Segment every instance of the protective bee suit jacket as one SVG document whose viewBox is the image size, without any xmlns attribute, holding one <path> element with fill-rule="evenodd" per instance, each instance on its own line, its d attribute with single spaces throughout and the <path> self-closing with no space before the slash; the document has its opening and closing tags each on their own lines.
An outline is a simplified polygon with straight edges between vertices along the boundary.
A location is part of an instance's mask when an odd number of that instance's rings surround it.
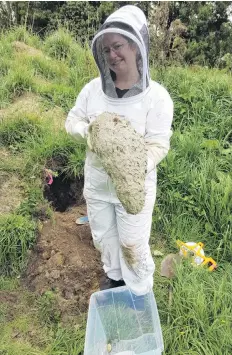
<svg viewBox="0 0 232 355">
<path fill-rule="evenodd" d="M 166 89 L 156 82 L 150 79 L 148 67 L 148 48 L 149 38 L 146 19 L 142 11 L 134 6 L 128 5 L 121 8 L 109 16 L 103 26 L 95 36 L 92 43 L 92 51 L 100 72 L 100 77 L 93 80 L 84 87 L 78 96 L 75 105 L 68 115 L 65 125 L 67 132 L 74 136 L 80 142 L 86 139 L 89 124 L 100 114 L 104 112 L 112 112 L 122 116 L 130 122 L 137 132 L 144 136 L 148 152 L 148 172 L 145 183 L 146 191 L 146 201 L 143 212 L 135 216 L 127 215 L 117 197 L 112 181 L 103 168 L 101 162 L 94 152 L 88 151 L 85 164 L 85 178 L 84 193 L 87 203 L 89 219 L 95 245 L 101 250 L 104 269 L 110 278 L 117 280 L 123 277 L 127 285 L 137 294 L 143 294 L 149 291 L 153 284 L 154 265 L 148 244 L 152 219 L 152 212 L 155 200 L 156 188 L 156 165 L 167 155 L 171 133 L 171 126 L 173 115 L 173 103 Z M 138 47 L 138 57 L 137 64 L 140 76 L 140 81 L 130 88 L 122 98 L 118 98 L 114 83 L 113 73 L 107 64 L 102 45 L 102 40 L 105 33 L 114 33 L 122 35 Z M 132 248 L 136 249 L 133 263 L 129 263 L 125 250 Z"/>
</svg>

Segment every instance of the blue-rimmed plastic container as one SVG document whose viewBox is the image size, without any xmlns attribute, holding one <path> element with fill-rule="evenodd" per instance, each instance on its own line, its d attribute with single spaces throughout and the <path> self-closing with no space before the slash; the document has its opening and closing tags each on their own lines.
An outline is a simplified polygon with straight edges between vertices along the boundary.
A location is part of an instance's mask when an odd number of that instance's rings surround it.
<svg viewBox="0 0 232 355">
<path fill-rule="evenodd" d="M 138 355 L 161 355 L 163 350 L 163 339 L 157 307 L 153 292 L 148 293 L 144 296 L 136 296 L 125 286 L 121 287 L 115 288 L 109 290 L 101 291 L 92 294 L 90 300 L 87 325 L 85 343 L 84 355 Z"/>
</svg>

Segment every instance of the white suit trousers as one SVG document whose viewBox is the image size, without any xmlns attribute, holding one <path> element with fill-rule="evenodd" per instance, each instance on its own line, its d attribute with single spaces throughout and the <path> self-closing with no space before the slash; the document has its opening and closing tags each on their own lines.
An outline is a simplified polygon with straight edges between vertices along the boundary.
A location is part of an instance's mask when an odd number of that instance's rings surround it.
<svg viewBox="0 0 232 355">
<path fill-rule="evenodd" d="M 123 279 L 128 287 L 137 295 L 145 294 L 151 290 L 153 286 L 153 275 L 155 267 L 150 250 L 149 242 L 152 220 L 152 214 L 155 201 L 156 190 L 153 183 L 151 185 L 146 183 L 146 201 L 143 209 L 139 214 L 135 215 L 128 214 L 120 203 L 110 203 L 99 199 L 86 198 L 88 215 L 94 244 L 97 249 L 101 252 L 101 259 L 103 263 L 103 267 L 109 278 L 116 280 Z"/>
</svg>

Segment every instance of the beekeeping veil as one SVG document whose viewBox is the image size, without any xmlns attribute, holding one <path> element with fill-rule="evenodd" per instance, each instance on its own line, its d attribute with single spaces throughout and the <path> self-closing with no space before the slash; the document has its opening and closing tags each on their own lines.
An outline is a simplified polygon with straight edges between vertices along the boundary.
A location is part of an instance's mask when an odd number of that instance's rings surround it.
<svg viewBox="0 0 232 355">
<path fill-rule="evenodd" d="M 95 36 L 92 43 L 92 49 L 94 57 L 99 69 L 102 83 L 102 89 L 107 96 L 114 98 L 118 97 L 116 92 L 114 83 L 115 77 L 115 73 L 109 67 L 103 48 L 103 36 L 108 33 L 118 34 L 123 36 L 130 44 L 134 43 L 137 49 L 136 62 L 140 77 L 139 82 L 129 89 L 123 97 L 125 98 L 140 94 L 146 89 L 149 84 L 148 59 L 149 43 L 149 36 L 146 18 L 143 12 L 137 7 L 132 5 L 128 5 L 121 8 L 110 15 Z"/>
</svg>

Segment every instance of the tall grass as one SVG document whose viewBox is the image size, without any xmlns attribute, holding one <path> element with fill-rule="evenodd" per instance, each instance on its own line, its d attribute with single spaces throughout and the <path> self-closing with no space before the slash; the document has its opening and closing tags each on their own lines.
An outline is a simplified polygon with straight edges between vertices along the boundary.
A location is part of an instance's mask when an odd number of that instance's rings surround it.
<svg viewBox="0 0 232 355">
<path fill-rule="evenodd" d="M 1 216 L 0 219 L 0 268 L 1 274 L 14 275 L 21 272 L 25 265 L 27 258 L 27 253 L 28 249 L 32 246 L 35 240 L 36 226 L 28 217 L 24 217 L 19 215 L 11 215 L 9 216 Z"/>
<path fill-rule="evenodd" d="M 75 50 L 77 50 L 78 46 L 76 42 L 72 36 L 69 31 L 63 28 L 60 28 L 56 31 L 55 31 L 47 36 L 44 42 L 44 46 L 45 52 L 49 55 L 59 59 L 65 59 L 69 56 L 74 54 Z"/>
<path fill-rule="evenodd" d="M 0 128 L 0 137 L 1 145 L 10 147 L 16 149 L 21 149 L 27 142 L 33 138 L 35 140 L 41 136 L 42 132 L 42 128 L 41 123 L 37 115 L 27 114 L 20 115 L 13 118 L 8 117 L 8 119 L 4 121 Z"/>
<path fill-rule="evenodd" d="M 214 355 L 229 354 L 232 348 L 231 329 L 232 314 L 231 297 L 232 287 L 231 278 L 232 272 L 231 265 L 227 265 L 214 273 L 209 272 L 203 268 L 194 268 L 188 264 L 178 268 L 176 278 L 173 282 L 173 302 L 169 311 L 170 319 L 170 324 L 164 327 L 165 348 L 165 354 L 189 354 Z"/>
<path fill-rule="evenodd" d="M 2 65 L 0 70 L 0 74 L 3 79 L 0 85 L 0 102 L 0 107 L 4 107 L 13 99 L 27 91 L 31 91 L 39 94 L 50 102 L 54 106 L 62 106 L 67 113 L 73 103 L 78 93 L 85 83 L 86 83 L 97 75 L 96 66 L 87 46 L 83 47 L 77 43 L 68 31 L 61 29 L 49 35 L 45 40 L 42 46 L 37 37 L 30 34 L 23 27 L 13 30 L 6 35 L 0 37 L 0 49 Z M 13 51 L 12 40 L 22 41 L 29 45 L 44 49 L 44 54 L 33 53 L 27 52 L 18 54 Z M 17 65 L 11 64 L 16 62 Z"/>
<path fill-rule="evenodd" d="M 8 75 L 5 80 L 6 80 L 6 86 L 7 90 L 11 93 L 13 97 L 21 96 L 24 92 L 28 91 L 32 91 L 31 90 L 33 84 L 33 80 L 34 72 L 32 71 L 28 71 L 27 67 L 21 64 L 20 68 L 18 67 L 15 68 L 10 70 Z"/>
<path fill-rule="evenodd" d="M 41 46 L 41 41 L 39 37 L 31 31 L 26 29 L 26 27 L 24 26 L 17 26 L 17 27 L 10 29 L 8 32 L 2 33 L 1 38 L 4 38 L 8 44 L 12 44 L 15 41 L 20 41 L 28 45 L 36 48 L 40 48 Z"/>
<path fill-rule="evenodd" d="M 61 173 L 65 173 L 66 176 L 71 178 L 76 177 L 83 175 L 84 162 L 85 154 L 85 145 L 81 145 L 77 144 L 74 140 L 63 131 L 61 131 L 54 134 L 53 132 L 48 132 L 41 137 L 36 142 L 33 140 L 28 144 L 24 152 L 26 157 L 25 176 L 32 175 L 38 176 L 38 172 L 46 166 L 46 164 L 50 164 L 50 168 L 57 170 Z"/>
<path fill-rule="evenodd" d="M 175 112 L 173 125 L 174 131 L 171 143 L 172 149 L 167 157 L 158 168 L 158 174 L 159 186 L 157 204 L 154 215 L 154 233 L 162 233 L 173 240 L 180 239 L 186 240 L 190 237 L 195 241 L 203 241 L 211 254 L 221 260 L 230 259 L 232 244 L 231 218 L 232 210 L 231 200 L 232 195 L 231 172 L 231 151 L 230 132 L 232 128 L 232 78 L 214 69 L 210 70 L 201 68 L 168 68 L 167 70 L 153 71 L 153 76 L 167 87 L 174 101 Z M 195 235 L 191 232 L 195 229 Z"/>
<path fill-rule="evenodd" d="M 46 79 L 49 80 L 53 80 L 63 82 L 65 81 L 67 76 L 69 72 L 69 68 L 64 62 L 60 62 L 51 58 L 42 56 L 35 56 L 33 57 L 28 57 L 24 58 L 28 61 L 28 65 L 33 67 L 35 69 L 36 75 L 40 75 Z"/>
<path fill-rule="evenodd" d="M 164 84 L 169 89 L 175 104 L 175 114 L 174 127 L 183 130 L 196 124 L 200 125 L 204 132 L 204 136 L 209 139 L 214 138 L 222 139 L 231 129 L 232 123 L 231 116 L 232 100 L 232 90 L 231 88 L 232 80 L 231 76 L 222 73 L 218 70 L 214 69 L 209 70 L 202 68 L 197 69 L 193 68 L 167 68 L 166 70 L 156 71 L 152 70 L 152 77 Z"/>
</svg>

